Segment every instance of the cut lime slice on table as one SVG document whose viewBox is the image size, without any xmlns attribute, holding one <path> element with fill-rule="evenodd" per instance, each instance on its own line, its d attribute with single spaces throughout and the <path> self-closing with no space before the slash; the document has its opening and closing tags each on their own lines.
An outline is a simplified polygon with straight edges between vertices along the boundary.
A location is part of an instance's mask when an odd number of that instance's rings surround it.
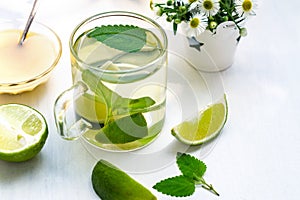
<svg viewBox="0 0 300 200">
<path fill-rule="evenodd" d="M 46 121 L 42 115 L 39 112 L 32 108 L 24 105 L 18 104 L 6 104 L 4 105 L 0 105 L 0 159 L 8 161 L 17 162 L 25 161 L 30 159 L 40 152 L 44 145 L 48 135 L 48 130 Z"/>
<path fill-rule="evenodd" d="M 197 113 L 197 115 L 190 118 L 175 126 L 171 131 L 172 135 L 176 137 L 180 141 L 186 144 L 191 145 L 199 145 L 209 141 L 217 136 L 221 131 L 226 123 L 228 110 L 226 95 L 224 94 L 223 98 L 213 104 L 209 105 L 209 106 Z"/>
</svg>

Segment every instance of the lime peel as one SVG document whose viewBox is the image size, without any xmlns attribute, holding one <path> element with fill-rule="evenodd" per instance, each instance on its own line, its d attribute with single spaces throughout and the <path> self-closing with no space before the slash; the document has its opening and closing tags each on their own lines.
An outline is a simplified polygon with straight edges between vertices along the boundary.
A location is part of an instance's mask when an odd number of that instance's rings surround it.
<svg viewBox="0 0 300 200">
<path fill-rule="evenodd" d="M 190 118 L 177 125 L 171 129 L 171 134 L 176 137 L 180 141 L 189 145 L 199 145 L 207 142 L 219 135 L 225 124 L 227 120 L 228 110 L 226 95 L 224 94 L 222 98 L 216 102 L 208 106 L 204 109 L 197 113 L 197 115 Z"/>
<path fill-rule="evenodd" d="M 125 172 L 106 160 L 99 160 L 93 169 L 91 178 L 92 182 L 93 188 L 97 195 L 103 200 L 158 200 L 152 193 L 152 192 L 145 187 L 130 176 Z"/>
</svg>

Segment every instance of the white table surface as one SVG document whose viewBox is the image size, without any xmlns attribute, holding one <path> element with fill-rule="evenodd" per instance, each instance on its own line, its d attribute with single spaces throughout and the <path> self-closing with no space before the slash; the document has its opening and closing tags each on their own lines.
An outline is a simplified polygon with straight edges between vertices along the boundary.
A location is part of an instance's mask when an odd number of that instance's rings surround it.
<svg viewBox="0 0 300 200">
<path fill-rule="evenodd" d="M 265 0 L 259 2 L 258 15 L 247 23 L 248 36 L 242 39 L 239 45 L 234 64 L 227 70 L 221 73 L 225 90 L 228 96 L 229 106 L 229 116 L 228 121 L 214 148 L 202 159 L 209 166 L 204 178 L 213 185 L 222 196 L 218 197 L 198 187 L 193 196 L 179 199 L 232 200 L 280 200 L 284 199 L 295 200 L 300 198 L 299 180 L 300 176 L 300 111 L 299 107 L 300 97 L 300 64 L 299 60 L 300 42 L 300 28 L 298 24 L 300 1 L 292 0 L 288 2 Z M 35 20 L 45 23 L 57 32 L 63 42 L 63 56 L 48 82 L 32 91 L 18 95 L 0 95 L 0 104 L 15 102 L 30 105 L 41 111 L 46 118 L 49 125 L 49 137 L 42 151 L 33 159 L 27 162 L 19 163 L 11 163 L 0 161 L 0 200 L 73 199 L 98 199 L 92 188 L 90 177 L 92 169 L 96 162 L 78 141 L 68 142 L 61 139 L 57 133 L 54 123 L 53 112 L 53 105 L 56 98 L 61 92 L 71 86 L 71 79 L 68 43 L 70 33 L 75 26 L 86 17 L 100 12 L 112 10 L 125 10 L 138 12 L 148 16 L 153 17 L 148 0 L 40 0 L 40 6 Z M 154 192 L 159 199 L 175 199 L 158 193 L 150 188 L 158 181 L 179 173 L 175 164 L 155 172 L 130 175 Z M 12 17 L 26 17 L 30 10 L 32 0 L 23 1 L 17 0 L 0 2 L 0 19 Z"/>
</svg>

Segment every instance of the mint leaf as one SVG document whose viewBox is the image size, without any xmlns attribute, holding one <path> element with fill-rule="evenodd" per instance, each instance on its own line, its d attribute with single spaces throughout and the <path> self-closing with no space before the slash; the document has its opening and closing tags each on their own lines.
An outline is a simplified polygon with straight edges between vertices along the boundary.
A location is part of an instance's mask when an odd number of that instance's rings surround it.
<svg viewBox="0 0 300 200">
<path fill-rule="evenodd" d="M 164 194 L 178 197 L 182 197 L 189 196 L 193 194 L 195 190 L 195 185 L 199 185 L 203 188 L 209 191 L 218 196 L 220 195 L 214 188 L 211 184 L 209 184 L 204 180 L 203 176 L 206 170 L 206 166 L 205 163 L 192 156 L 188 154 L 177 152 L 177 164 L 179 168 L 182 173 L 182 175 L 166 179 L 160 182 L 153 186 L 153 188 Z"/>
<path fill-rule="evenodd" d="M 142 113 L 146 111 L 150 107 L 156 103 L 152 98 L 148 97 L 143 97 L 136 99 L 125 98 L 121 96 L 115 92 L 111 90 L 103 84 L 96 72 L 93 72 L 89 70 L 84 70 L 82 73 L 82 79 L 95 94 L 97 98 L 104 99 L 107 108 L 107 112 L 108 116 L 105 122 L 105 126 L 94 136 L 96 140 L 102 143 L 107 143 L 122 144 L 134 141 L 145 137 L 149 135 L 149 131 L 147 125 L 147 123 Z M 118 119 L 114 119 L 113 116 L 119 116 L 122 117 Z"/>
<path fill-rule="evenodd" d="M 94 38 L 108 46 L 122 51 L 131 53 L 132 52 L 136 52 L 140 50 L 146 43 L 146 34 L 145 29 L 140 28 L 136 26 L 128 25 L 110 25 L 104 26 L 104 25 L 99 27 L 95 27 L 92 31 L 87 34 L 87 37 Z"/>
<path fill-rule="evenodd" d="M 192 156 L 188 154 L 182 153 L 177 153 L 177 164 L 179 168 L 183 175 L 192 179 L 192 180 L 199 181 L 202 177 L 204 174 L 206 170 L 206 166 L 203 162 Z"/>
<path fill-rule="evenodd" d="M 193 181 L 192 181 L 188 178 L 182 175 L 180 176 L 178 176 L 166 179 L 159 182 L 155 185 L 154 184 L 153 188 L 162 193 L 168 195 L 178 197 L 184 197 L 189 196 L 193 194 L 195 190 L 195 185 Z"/>
<path fill-rule="evenodd" d="M 148 130 L 147 123 L 144 117 L 141 113 L 137 113 L 132 115 L 123 117 L 119 119 L 112 121 L 106 124 L 95 137 L 96 140 L 102 143 L 124 144 L 125 143 L 131 142 L 145 137 L 148 135 Z"/>
<path fill-rule="evenodd" d="M 101 78 L 101 74 L 98 74 L 93 72 L 89 70 L 84 70 L 82 73 L 82 79 L 88 86 L 97 96 L 102 97 L 104 98 L 106 103 L 107 103 L 108 107 L 111 107 L 114 100 L 112 99 L 117 99 L 122 98 L 122 97 L 108 88 L 102 83 Z"/>
<path fill-rule="evenodd" d="M 137 109 L 149 107 L 155 104 L 155 102 L 152 98 L 148 97 L 140 97 L 142 98 L 134 99 L 130 99 L 128 103 L 129 108 L 133 109 Z"/>
<path fill-rule="evenodd" d="M 145 111 L 146 109 L 155 104 L 155 102 L 152 98 L 148 97 L 143 97 L 136 99 L 125 98 L 114 92 L 104 85 L 100 79 L 101 75 L 98 76 L 96 72 L 93 72 L 89 70 L 84 70 L 82 73 L 82 79 L 95 94 L 102 99 L 104 99 L 107 106 L 110 110 L 110 111 L 114 112 L 114 115 L 127 115 Z M 113 113 L 109 113 L 110 116 Z"/>
<path fill-rule="evenodd" d="M 136 99 L 132 99 L 121 97 L 122 98 L 115 99 L 113 103 L 112 101 L 112 110 L 114 111 L 113 114 L 116 115 L 132 114 L 142 112 L 146 112 L 148 108 L 155 104 L 155 102 L 152 98 L 148 97 L 143 97 Z"/>
</svg>

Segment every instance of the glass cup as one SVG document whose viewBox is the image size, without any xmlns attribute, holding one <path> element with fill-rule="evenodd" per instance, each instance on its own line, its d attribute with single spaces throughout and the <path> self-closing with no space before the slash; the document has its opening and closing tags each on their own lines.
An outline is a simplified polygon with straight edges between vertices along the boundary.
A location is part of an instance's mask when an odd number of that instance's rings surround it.
<svg viewBox="0 0 300 200">
<path fill-rule="evenodd" d="M 139 14 L 122 11 L 113 11 L 98 14 L 88 18 L 78 25 L 72 33 L 69 42 L 71 58 L 73 86 L 61 94 L 57 99 L 54 106 L 54 111 L 57 129 L 60 134 L 64 139 L 73 140 L 82 136 L 87 142 L 102 149 L 117 151 L 128 151 L 138 149 L 150 143 L 159 135 L 164 123 L 165 115 L 167 72 L 167 37 L 162 27 L 152 20 Z"/>
<path fill-rule="evenodd" d="M 33 22 L 22 46 L 18 46 L 18 41 L 21 36 L 27 20 L 7 20 L 0 23 L 0 94 L 3 93 L 16 94 L 32 90 L 39 85 L 47 81 L 52 71 L 57 65 L 62 53 L 62 48 L 61 41 L 57 34 L 49 27 L 39 22 Z"/>
</svg>

